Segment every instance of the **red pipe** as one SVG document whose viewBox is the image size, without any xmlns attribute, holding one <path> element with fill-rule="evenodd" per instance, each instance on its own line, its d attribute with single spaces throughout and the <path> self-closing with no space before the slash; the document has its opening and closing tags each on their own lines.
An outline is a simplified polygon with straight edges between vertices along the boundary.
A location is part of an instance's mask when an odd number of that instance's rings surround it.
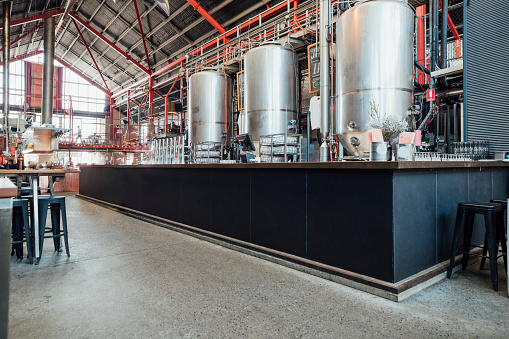
<svg viewBox="0 0 509 339">
<path fill-rule="evenodd" d="M 10 42 L 10 45 L 12 45 L 17 42 L 19 41 L 33 32 L 43 26 L 43 22 L 42 22 L 37 25 L 22 35 L 15 39 Z M 3 45 L 1 48 L 0 46 L 0 51 L 3 50 Z"/>
<path fill-rule="evenodd" d="M 133 0 L 134 5 L 136 13 L 142 39 L 146 55 L 147 62 L 149 72 L 151 69 L 150 60 L 147 48 L 144 34 L 141 20 L 138 9 L 137 2 L 136 0 Z"/>
<path fill-rule="evenodd" d="M 187 0 L 188 3 L 192 5 L 194 9 L 200 13 L 214 28 L 222 34 L 226 32 L 226 31 L 222 25 L 217 22 L 212 16 L 212 15 L 205 10 L 197 1 L 193 0 Z"/>
<path fill-rule="evenodd" d="M 62 14 L 65 12 L 63 9 L 53 11 L 33 16 L 20 19 L 14 20 L 11 21 L 10 26 L 11 27 L 31 22 L 36 21 L 47 18 Z M 0 24 L 0 29 L 2 29 L 4 24 Z"/>
<path fill-rule="evenodd" d="M 83 20 L 76 15 L 75 13 L 71 12 L 68 14 L 82 25 L 89 30 L 100 39 L 128 60 L 134 64 L 139 68 L 149 75 L 151 74 L 149 70 L 148 70 L 126 53 L 118 47 L 96 30 Z"/>
<path fill-rule="evenodd" d="M 75 20 L 71 18 L 78 33 L 88 52 L 98 72 L 101 77 L 106 88 L 110 94 L 111 96 L 111 92 L 104 78 L 102 73 L 99 68 L 94 57 L 79 28 Z"/>
<path fill-rule="evenodd" d="M 165 97 L 167 98 L 170 94 L 176 83 L 179 78 L 179 76 L 177 76 L 177 77 L 172 85 L 170 89 L 166 95 Z"/>
<path fill-rule="evenodd" d="M 416 13 L 418 18 L 416 35 L 417 41 L 417 59 L 420 64 L 425 65 L 425 35 L 426 33 L 424 29 L 426 9 L 426 5 L 422 5 L 416 9 Z M 424 84 L 426 82 L 426 78 L 424 72 L 418 70 L 417 75 L 417 79 L 420 84 Z"/>
<path fill-rule="evenodd" d="M 159 97 L 164 99 L 165 97 L 163 95 L 156 91 L 154 91 Z"/>
</svg>

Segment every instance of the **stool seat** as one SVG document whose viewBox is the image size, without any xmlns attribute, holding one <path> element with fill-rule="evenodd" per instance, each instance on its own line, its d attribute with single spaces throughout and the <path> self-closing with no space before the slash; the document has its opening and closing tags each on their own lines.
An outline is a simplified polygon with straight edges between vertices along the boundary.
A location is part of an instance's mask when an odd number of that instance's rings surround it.
<svg viewBox="0 0 509 339">
<path fill-rule="evenodd" d="M 502 205 L 503 209 L 507 209 L 507 200 L 493 199 L 492 198 L 491 203 L 496 203 Z"/>
<path fill-rule="evenodd" d="M 483 211 L 487 211 L 491 210 L 496 211 L 501 211 L 502 209 L 502 205 L 497 203 L 489 202 L 491 203 L 485 202 L 463 202 L 458 204 L 458 208 L 465 208 L 471 211 L 474 211 L 478 213 L 482 213 Z"/>
</svg>

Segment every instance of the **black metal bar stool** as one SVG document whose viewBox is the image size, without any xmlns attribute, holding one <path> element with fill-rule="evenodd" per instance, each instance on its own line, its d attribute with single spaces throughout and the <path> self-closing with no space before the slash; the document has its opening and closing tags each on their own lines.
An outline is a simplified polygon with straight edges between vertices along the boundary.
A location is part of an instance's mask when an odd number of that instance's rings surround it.
<svg viewBox="0 0 509 339">
<path fill-rule="evenodd" d="M 65 196 L 53 196 L 43 195 L 38 197 L 39 225 L 39 257 L 41 257 L 43 248 L 44 239 L 49 238 L 53 239 L 55 251 L 61 252 L 60 242 L 60 238 L 63 237 L 67 256 L 70 256 L 68 241 L 68 236 L 66 212 L 65 200 Z M 50 209 L 52 227 L 47 229 L 45 228 L 48 211 Z M 31 217 L 33 223 L 33 196 L 25 196 L 30 202 L 31 206 L 30 210 L 32 214 Z M 60 223 L 60 213 L 62 218 L 62 230 Z M 46 235 L 50 233 L 52 235 Z"/>
<path fill-rule="evenodd" d="M 30 239 L 29 216 L 29 207 L 27 199 L 13 199 L 12 231 L 12 240 L 13 252 L 10 254 L 13 255 L 15 250 L 18 259 L 23 259 L 23 243 L 26 242 L 27 244 L 28 259 L 31 264 L 33 263 L 32 252 L 32 248 Z"/>
<path fill-rule="evenodd" d="M 502 205 L 495 203 L 464 202 L 458 204 L 458 208 L 452 246 L 450 263 L 446 277 L 450 279 L 455 261 L 457 243 L 461 229 L 464 228 L 464 236 L 462 266 L 464 272 L 467 266 L 471 248 L 476 246 L 471 245 L 472 234 L 475 214 L 481 214 L 484 216 L 488 253 L 489 251 L 491 278 L 494 291 L 498 291 L 498 277 L 497 256 L 498 246 L 496 246 L 497 222 L 497 217 L 501 219 L 503 210 Z"/>
</svg>

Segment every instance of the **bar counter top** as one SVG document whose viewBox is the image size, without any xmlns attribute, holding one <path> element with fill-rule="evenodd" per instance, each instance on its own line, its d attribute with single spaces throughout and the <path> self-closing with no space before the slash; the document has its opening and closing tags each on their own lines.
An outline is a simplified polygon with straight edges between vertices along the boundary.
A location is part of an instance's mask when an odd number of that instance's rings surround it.
<svg viewBox="0 0 509 339">
<path fill-rule="evenodd" d="M 206 169 L 210 168 L 225 169 L 231 168 L 236 169 L 244 168 L 249 169 L 275 169 L 279 168 L 284 169 L 366 169 L 389 170 L 435 169 L 450 168 L 476 168 L 509 167 L 509 162 L 493 160 L 487 161 L 378 161 L 355 161 L 333 162 L 326 162 L 322 163 L 318 162 L 276 163 L 243 163 L 221 164 L 183 164 L 161 165 L 150 165 L 146 164 L 142 165 L 84 165 L 80 167 L 136 168 L 201 168 Z"/>
</svg>

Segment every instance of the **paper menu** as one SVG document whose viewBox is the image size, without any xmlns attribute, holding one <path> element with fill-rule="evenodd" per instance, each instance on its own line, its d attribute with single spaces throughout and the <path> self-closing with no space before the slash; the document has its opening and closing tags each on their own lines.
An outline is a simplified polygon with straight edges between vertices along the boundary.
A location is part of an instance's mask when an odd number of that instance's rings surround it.
<svg viewBox="0 0 509 339">
<path fill-rule="evenodd" d="M 399 144 L 413 144 L 415 136 L 415 133 L 411 132 L 404 132 L 399 134 Z"/>
<path fill-rule="evenodd" d="M 369 141 L 371 142 L 381 142 L 385 141 L 383 139 L 382 130 L 380 129 L 373 129 L 369 131 L 368 132 Z"/>
</svg>

